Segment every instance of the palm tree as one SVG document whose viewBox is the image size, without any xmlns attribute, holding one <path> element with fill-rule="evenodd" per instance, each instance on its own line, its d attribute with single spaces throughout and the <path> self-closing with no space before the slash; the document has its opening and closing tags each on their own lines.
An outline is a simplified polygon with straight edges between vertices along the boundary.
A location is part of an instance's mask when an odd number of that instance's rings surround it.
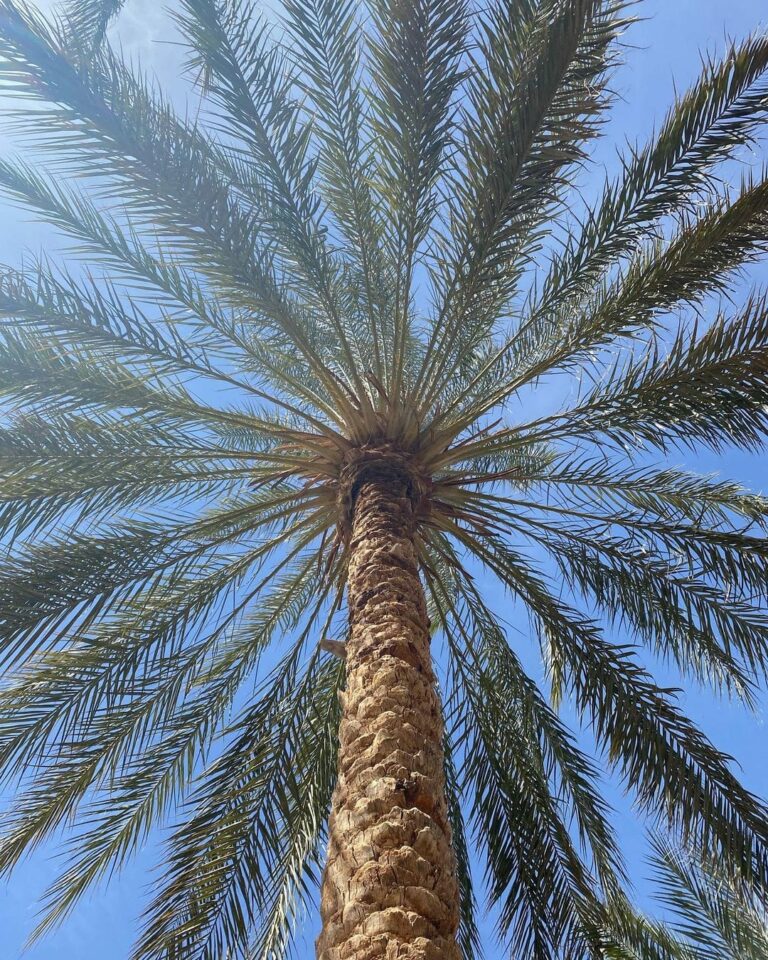
<svg viewBox="0 0 768 960">
<path fill-rule="evenodd" d="M 741 305 L 729 297 L 740 269 L 768 246 L 768 181 L 759 169 L 728 193 L 721 176 L 768 114 L 768 36 L 754 36 L 707 64 L 647 145 L 632 148 L 581 215 L 573 197 L 610 103 L 609 81 L 630 12 L 613 0 L 386 0 L 285 0 L 278 24 L 243 0 L 178 0 L 176 12 L 196 104 L 185 113 L 109 46 L 104 33 L 121 0 L 78 0 L 47 20 L 20 0 L 0 0 L 0 91 L 25 99 L 13 119 L 52 168 L 0 158 L 3 191 L 71 238 L 78 263 L 34 261 L 4 272 L 0 292 L 2 510 L 0 759 L 17 798 L 3 820 L 2 870 L 67 825 L 66 868 L 50 889 L 39 934 L 60 921 L 92 884 L 121 866 L 160 824 L 166 824 L 164 873 L 157 881 L 135 957 L 174 960 L 281 957 L 321 875 L 321 960 L 469 958 L 480 954 L 470 849 L 482 859 L 501 934 L 519 960 L 570 960 L 620 955 L 605 917 L 626 901 L 626 872 L 591 753 L 555 709 L 567 697 L 644 814 L 690 850 L 705 850 L 758 897 L 768 884 L 768 816 L 641 658 L 643 646 L 690 678 L 751 703 L 768 667 L 768 500 L 736 485 L 671 467 L 664 458 L 680 449 L 758 449 L 768 431 L 768 302 L 756 291 Z M 548 693 L 525 670 L 504 623 L 525 614 L 546 666 Z M 431 640 L 448 652 L 438 688 Z M 707 325 L 691 320 L 714 301 L 717 316 Z"/>
</svg>

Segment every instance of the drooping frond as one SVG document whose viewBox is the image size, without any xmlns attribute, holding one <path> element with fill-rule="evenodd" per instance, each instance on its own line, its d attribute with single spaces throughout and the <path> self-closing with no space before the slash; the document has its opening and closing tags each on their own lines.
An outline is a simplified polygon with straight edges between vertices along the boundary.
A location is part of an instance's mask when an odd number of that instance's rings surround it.
<svg viewBox="0 0 768 960">
<path fill-rule="evenodd" d="M 604 956 L 613 960 L 696 960 L 695 955 L 667 926 L 644 915 L 625 896 L 619 896 L 600 906 L 598 922 L 602 932 Z"/>
<path fill-rule="evenodd" d="M 456 758 L 456 752 L 451 736 L 446 736 L 445 748 L 446 789 L 453 845 L 456 856 L 461 901 L 459 927 L 457 933 L 457 938 L 462 954 L 462 960 L 482 960 L 482 941 L 477 918 L 477 903 L 470 859 L 470 849 L 462 805 L 461 783 Z"/>
<path fill-rule="evenodd" d="M 478 493 L 453 494 L 463 513 L 483 529 L 506 523 L 549 551 L 566 584 L 598 608 L 613 625 L 627 629 L 661 655 L 673 659 L 682 671 L 751 701 L 754 688 L 765 677 L 768 651 L 768 625 L 762 605 L 767 592 L 761 539 L 739 531 L 739 525 L 765 524 L 765 501 L 734 486 L 673 470 L 635 469 L 626 472 L 603 460 L 582 461 L 566 458 L 553 469 L 545 467 L 527 475 L 530 488 L 525 499 Z M 547 487 L 552 501 L 542 509 L 530 492 Z M 707 580 L 714 573 L 720 586 Z"/>
<path fill-rule="evenodd" d="M 703 862 L 657 838 L 654 845 L 654 861 L 659 900 L 674 914 L 673 929 L 686 945 L 690 955 L 698 960 L 764 960 L 768 955 L 768 915 L 765 902 L 751 896 L 737 885 L 719 863 L 705 856 Z"/>
<path fill-rule="evenodd" d="M 286 828 L 281 838 L 282 850 L 270 877 L 272 893 L 260 923 L 260 928 L 249 945 L 249 954 L 258 960 L 288 955 L 292 936 L 298 922 L 311 904 L 313 889 L 318 882 L 323 855 L 324 828 L 337 771 L 339 707 L 339 687 L 343 678 L 343 663 L 326 664 L 326 677 L 315 694 L 316 702 L 308 716 L 310 735 L 303 734 L 301 747 L 293 761 L 296 769 L 291 787 L 292 804 L 285 813 Z"/>
<path fill-rule="evenodd" d="M 335 723 L 341 666 L 315 656 L 301 674 L 295 650 L 277 669 L 263 693 L 238 722 L 236 747 L 208 769 L 195 792 L 193 816 L 172 836 L 168 872 L 150 910 L 150 917 L 135 956 L 151 958 L 180 950 L 188 957 L 217 957 L 226 949 L 262 957 L 281 956 L 290 927 L 291 904 L 306 881 L 301 875 L 318 861 L 318 841 L 335 773 Z"/>
<path fill-rule="evenodd" d="M 534 683 L 526 676 L 490 612 L 471 584 L 463 584 L 443 568 L 441 577 L 429 583 L 451 647 L 456 675 L 449 716 L 466 757 L 461 776 L 474 795 L 473 816 L 476 839 L 487 848 L 492 900 L 500 904 L 500 926 L 517 956 L 547 957 L 599 955 L 589 911 L 599 881 L 611 891 L 623 872 L 603 803 L 594 789 L 595 771 L 541 697 Z M 565 824 L 573 817 L 581 840 L 589 852 L 598 881 L 578 853 Z M 455 560 L 446 543 L 435 543 L 435 559 Z M 522 838 L 511 824 L 526 822 Z M 494 738 L 506 744 L 501 758 Z"/>
<path fill-rule="evenodd" d="M 748 883 L 766 884 L 768 868 L 765 808 L 759 800 L 743 788 L 730 770 L 727 760 L 677 707 L 669 692 L 659 687 L 634 658 L 630 650 L 607 643 L 596 625 L 558 601 L 520 556 L 487 533 L 481 546 L 455 527 L 450 532 L 492 570 L 511 591 L 525 602 L 537 625 L 556 694 L 570 691 L 580 709 L 588 716 L 598 742 L 645 809 L 706 849 L 718 849 Z"/>
</svg>

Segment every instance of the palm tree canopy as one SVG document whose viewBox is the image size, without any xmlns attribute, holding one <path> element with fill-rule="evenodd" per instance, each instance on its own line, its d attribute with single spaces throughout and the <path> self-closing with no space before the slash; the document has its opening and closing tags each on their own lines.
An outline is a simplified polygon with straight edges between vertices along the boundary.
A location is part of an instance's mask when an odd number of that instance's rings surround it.
<svg viewBox="0 0 768 960">
<path fill-rule="evenodd" d="M 642 811 L 680 843 L 721 860 L 731 881 L 760 896 L 768 885 L 768 812 L 643 662 L 644 647 L 691 678 L 751 703 L 768 669 L 768 500 L 731 483 L 669 466 L 680 449 L 759 449 L 768 431 L 768 301 L 758 289 L 743 304 L 728 298 L 740 269 L 768 247 L 768 178 L 756 168 L 731 192 L 722 188 L 722 167 L 756 137 L 768 111 L 768 35 L 733 44 L 674 105 L 649 143 L 625 149 L 618 167 L 577 220 L 573 194 L 610 105 L 609 81 L 631 10 L 618 0 L 285 0 L 277 23 L 248 0 L 179 0 L 173 5 L 200 111 L 188 116 L 104 39 L 120 0 L 77 0 L 48 21 L 21 0 L 0 0 L 0 92 L 21 99 L 14 121 L 51 165 L 0 158 L 1 189 L 70 237 L 80 265 L 40 261 L 4 271 L 0 285 L 0 471 L 0 657 L 0 762 L 18 797 L 4 818 L 0 868 L 7 871 L 48 835 L 74 823 L 64 871 L 51 887 L 39 933 L 63 919 L 86 890 L 133 854 L 156 825 L 170 822 L 165 862 L 135 953 L 142 960 L 282 957 L 302 905 L 313 899 L 335 773 L 349 527 L 360 471 L 381 464 L 405 477 L 419 518 L 417 542 L 433 627 L 445 644 L 446 775 L 462 897 L 460 944 L 466 959 L 480 953 L 470 851 L 481 856 L 501 933 L 516 958 L 648 957 L 629 930 L 606 935 L 605 904 L 625 904 L 625 871 L 593 759 L 555 710 L 568 697 Z M 482 570 L 504 588 L 504 603 L 526 611 L 547 672 L 549 692 L 527 675 L 497 609 L 472 573 Z M 698 323 L 702 305 L 715 303 L 715 320 Z"/>
</svg>

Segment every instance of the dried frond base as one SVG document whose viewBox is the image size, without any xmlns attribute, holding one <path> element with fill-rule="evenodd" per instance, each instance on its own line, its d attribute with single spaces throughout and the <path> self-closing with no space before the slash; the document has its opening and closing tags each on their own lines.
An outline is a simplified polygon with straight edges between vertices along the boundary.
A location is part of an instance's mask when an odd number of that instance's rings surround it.
<svg viewBox="0 0 768 960">
<path fill-rule="evenodd" d="M 353 518 L 356 502 L 363 484 L 377 481 L 381 484 L 390 484 L 393 489 L 401 489 L 410 502 L 413 516 L 417 518 L 428 512 L 432 481 L 424 466 L 417 455 L 393 443 L 381 440 L 352 447 L 344 453 L 337 483 L 337 497 L 340 532 L 344 540 L 348 540 L 352 534 Z"/>
</svg>

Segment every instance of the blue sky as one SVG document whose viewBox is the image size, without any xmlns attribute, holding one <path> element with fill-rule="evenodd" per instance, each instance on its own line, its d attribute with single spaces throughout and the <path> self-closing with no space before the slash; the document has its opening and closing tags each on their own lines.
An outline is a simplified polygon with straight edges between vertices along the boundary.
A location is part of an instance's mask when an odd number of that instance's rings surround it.
<svg viewBox="0 0 768 960">
<path fill-rule="evenodd" d="M 676 89 L 683 90 L 697 74 L 701 53 L 723 50 L 725 36 L 740 37 L 768 23 L 765 0 L 641 0 L 636 11 L 647 19 L 632 28 L 625 40 L 634 48 L 627 51 L 628 65 L 619 72 L 615 85 L 620 95 L 607 137 L 596 153 L 600 162 L 610 166 L 616 146 L 626 139 L 644 138 L 661 119 Z M 31 960 L 127 960 L 136 927 L 142 896 L 150 885 L 154 851 L 150 848 L 142 851 L 135 863 L 82 903 L 66 926 L 23 955 Z M 732 754 L 740 765 L 747 787 L 768 796 L 768 757 L 764 711 L 751 716 L 704 693 L 688 691 L 682 703 L 722 749 Z M 53 848 L 46 846 L 33 856 L 0 891 L 0 960 L 14 960 L 21 955 L 22 944 L 34 924 L 36 901 L 57 869 L 51 860 Z M 142 51 L 142 60 L 162 72 L 168 70 L 168 47 L 161 44 L 165 23 L 158 0 L 130 0 L 120 25 L 120 38 L 128 52 Z M 27 222 L 18 210 L 0 202 L 0 262 L 18 263 L 23 246 L 35 250 L 52 242 L 49 233 Z M 768 492 L 768 475 L 764 459 L 729 453 L 726 463 L 712 456 L 686 463 L 698 469 L 720 471 L 757 489 Z M 635 875 L 640 878 L 644 846 L 642 825 L 614 787 L 608 787 L 610 800 L 617 806 L 617 823 Z M 310 930 L 298 956 L 313 957 Z M 759 167 L 768 157 L 764 154 L 745 157 L 744 162 Z M 649 894 L 648 885 L 638 878 L 638 894 L 643 901 Z M 768 282 L 768 271 L 761 267 L 751 279 Z M 488 934 L 489 957 L 494 955 L 492 936 Z M 591 175 L 600 175 L 599 165 Z"/>
</svg>

